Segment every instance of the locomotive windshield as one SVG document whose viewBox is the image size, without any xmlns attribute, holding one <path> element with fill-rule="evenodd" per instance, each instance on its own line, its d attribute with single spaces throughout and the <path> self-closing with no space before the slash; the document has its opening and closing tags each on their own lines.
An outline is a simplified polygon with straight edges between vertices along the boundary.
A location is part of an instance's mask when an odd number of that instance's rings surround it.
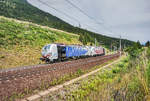
<svg viewBox="0 0 150 101">
<path fill-rule="evenodd" d="M 46 51 L 50 49 L 50 45 L 48 45 L 44 47 L 43 50 Z"/>
</svg>

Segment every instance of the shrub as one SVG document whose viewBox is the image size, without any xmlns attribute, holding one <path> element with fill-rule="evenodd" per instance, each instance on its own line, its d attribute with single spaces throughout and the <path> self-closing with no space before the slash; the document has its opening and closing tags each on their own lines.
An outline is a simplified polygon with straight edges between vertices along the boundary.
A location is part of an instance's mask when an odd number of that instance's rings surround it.
<svg viewBox="0 0 150 101">
<path fill-rule="evenodd" d="M 129 62 L 128 61 L 128 58 L 127 58 L 122 61 L 125 63 Z"/>
<path fill-rule="evenodd" d="M 115 74 L 120 72 L 121 71 L 119 67 L 112 69 L 112 72 L 115 73 Z"/>
<path fill-rule="evenodd" d="M 117 65 L 119 66 L 117 67 L 123 68 L 125 66 L 123 65 L 125 64 L 121 63 Z"/>
</svg>

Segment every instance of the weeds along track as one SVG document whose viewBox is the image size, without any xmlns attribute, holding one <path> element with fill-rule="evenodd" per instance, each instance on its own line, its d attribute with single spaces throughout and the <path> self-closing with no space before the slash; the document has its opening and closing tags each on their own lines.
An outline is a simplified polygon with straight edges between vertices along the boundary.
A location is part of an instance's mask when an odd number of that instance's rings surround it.
<svg viewBox="0 0 150 101">
<path fill-rule="evenodd" d="M 118 58 L 119 56 L 118 52 L 117 54 L 110 55 L 104 56 L 100 56 L 87 58 L 70 61 L 57 63 L 51 64 L 45 64 L 33 66 L 16 68 L 14 69 L 1 70 L 0 73 L 0 101 L 4 101 L 11 97 L 12 95 L 17 94 L 23 93 L 26 94 L 30 92 L 31 90 L 40 89 L 42 85 L 45 85 L 47 88 L 50 83 L 51 82 L 63 76 L 68 74 L 77 72 L 78 69 L 87 70 L 97 65 L 103 64 L 104 63 L 115 58 Z"/>
</svg>

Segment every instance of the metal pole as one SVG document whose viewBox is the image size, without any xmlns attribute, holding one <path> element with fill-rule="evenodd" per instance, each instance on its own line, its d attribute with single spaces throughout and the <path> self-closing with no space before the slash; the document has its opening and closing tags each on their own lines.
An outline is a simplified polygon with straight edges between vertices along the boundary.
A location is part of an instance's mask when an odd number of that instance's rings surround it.
<svg viewBox="0 0 150 101">
<path fill-rule="evenodd" d="M 95 39 L 95 48 L 96 46 L 96 37 Z"/>
<path fill-rule="evenodd" d="M 126 42 L 125 40 L 124 48 L 126 48 Z"/>
<path fill-rule="evenodd" d="M 120 37 L 120 58 L 121 56 L 121 48 L 122 50 L 121 41 L 121 34 Z"/>
<path fill-rule="evenodd" d="M 111 43 L 111 55 L 112 53 L 112 41 Z"/>
<path fill-rule="evenodd" d="M 81 24 L 79 22 L 79 28 L 81 28 Z"/>
</svg>

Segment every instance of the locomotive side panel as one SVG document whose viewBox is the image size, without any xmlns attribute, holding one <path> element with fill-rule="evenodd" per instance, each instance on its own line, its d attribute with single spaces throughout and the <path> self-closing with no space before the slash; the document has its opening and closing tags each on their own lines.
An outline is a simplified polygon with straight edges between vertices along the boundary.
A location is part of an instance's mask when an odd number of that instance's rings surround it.
<svg viewBox="0 0 150 101">
<path fill-rule="evenodd" d="M 88 50 L 85 49 L 79 46 L 66 46 L 66 56 L 67 58 L 74 57 L 78 57 L 82 56 L 86 54 Z"/>
<path fill-rule="evenodd" d="M 47 61 L 45 62 L 49 61 L 47 62 L 52 62 L 56 60 L 62 61 L 61 60 L 69 58 L 77 58 L 81 57 L 96 56 L 105 55 L 105 49 L 101 47 L 87 46 L 70 45 L 52 44 L 49 44 L 45 46 L 44 46 L 42 50 L 42 56 L 43 58 L 41 59 Z"/>
</svg>

